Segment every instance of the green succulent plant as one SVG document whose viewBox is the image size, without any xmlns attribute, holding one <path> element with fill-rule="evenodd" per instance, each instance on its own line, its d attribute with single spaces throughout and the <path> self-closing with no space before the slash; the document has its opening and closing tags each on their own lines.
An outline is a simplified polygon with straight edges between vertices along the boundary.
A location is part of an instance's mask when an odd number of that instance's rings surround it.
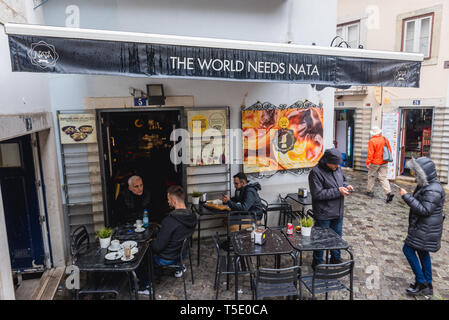
<svg viewBox="0 0 449 320">
<path fill-rule="evenodd" d="M 201 197 L 203 193 L 198 191 L 193 191 L 192 193 L 192 197 Z"/>
<path fill-rule="evenodd" d="M 314 221 L 312 217 L 305 217 L 301 219 L 301 226 L 304 227 L 313 227 L 314 223 Z"/>
<path fill-rule="evenodd" d="M 112 234 L 113 230 L 111 228 L 105 227 L 97 231 L 97 236 L 102 239 L 109 238 Z"/>
</svg>

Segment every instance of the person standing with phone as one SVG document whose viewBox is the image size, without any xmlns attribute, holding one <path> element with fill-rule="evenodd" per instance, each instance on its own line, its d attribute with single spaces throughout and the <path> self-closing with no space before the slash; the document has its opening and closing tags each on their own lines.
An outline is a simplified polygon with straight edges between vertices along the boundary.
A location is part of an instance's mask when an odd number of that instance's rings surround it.
<svg viewBox="0 0 449 320">
<path fill-rule="evenodd" d="M 376 178 L 378 178 L 385 193 L 387 195 L 386 202 L 387 203 L 391 202 L 394 196 L 395 195 L 391 192 L 391 188 L 387 178 L 388 162 L 383 159 L 383 152 L 384 146 L 387 146 L 391 154 L 391 147 L 388 139 L 382 136 L 382 130 L 378 127 L 374 127 L 370 132 L 372 136 L 369 141 L 368 148 L 368 153 L 366 161 L 366 166 L 368 169 L 368 175 L 367 190 L 366 194 L 371 197 L 374 197 L 374 191 L 373 193 Z"/>
<path fill-rule="evenodd" d="M 400 193 L 404 201 L 410 208 L 408 233 L 403 245 L 403 252 L 408 261 L 415 276 L 415 282 L 406 290 L 407 294 L 414 296 L 421 295 L 433 295 L 433 290 L 430 252 L 436 252 L 440 249 L 444 218 L 443 209 L 445 198 L 445 192 L 441 184 L 438 179 L 434 163 L 429 158 L 423 157 L 416 159 L 413 158 L 405 163 L 415 178 L 418 184 L 412 195 L 404 189 L 400 187 Z"/>
</svg>

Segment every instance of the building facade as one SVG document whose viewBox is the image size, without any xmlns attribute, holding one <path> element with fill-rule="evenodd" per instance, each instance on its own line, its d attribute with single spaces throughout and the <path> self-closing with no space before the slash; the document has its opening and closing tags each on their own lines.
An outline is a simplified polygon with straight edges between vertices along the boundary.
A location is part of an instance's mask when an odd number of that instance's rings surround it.
<svg viewBox="0 0 449 320">
<path fill-rule="evenodd" d="M 449 86 L 449 44 L 445 40 L 449 32 L 449 8 L 447 2 L 427 0 L 423 1 L 362 1 L 340 0 L 338 6 L 337 35 L 341 36 L 351 48 L 361 46 L 367 49 L 423 53 L 424 57 L 421 69 L 420 87 L 411 89 L 368 87 L 352 87 L 348 89 L 338 89 L 335 93 L 335 143 L 346 157 L 348 166 L 358 170 L 366 170 L 365 163 L 370 135 L 369 131 L 374 125 L 383 128 L 389 135 L 395 154 L 395 162 L 390 167 L 390 178 L 409 176 L 408 169 L 404 167 L 406 160 L 412 157 L 428 156 L 435 162 L 440 180 L 444 183 L 448 183 L 449 145 L 449 104 L 448 100 Z"/>
</svg>

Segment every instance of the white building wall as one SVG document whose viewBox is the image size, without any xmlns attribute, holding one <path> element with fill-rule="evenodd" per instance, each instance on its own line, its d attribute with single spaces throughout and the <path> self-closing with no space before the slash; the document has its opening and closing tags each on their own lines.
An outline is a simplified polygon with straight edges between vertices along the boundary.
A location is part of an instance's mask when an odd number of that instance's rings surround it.
<svg viewBox="0 0 449 320">
<path fill-rule="evenodd" d="M 314 1 L 252 0 L 235 0 L 221 1 L 199 0 L 177 1 L 173 0 L 101 1 L 61 1 L 47 2 L 44 6 L 45 21 L 47 25 L 64 26 L 68 16 L 65 12 L 68 5 L 78 5 L 80 27 L 113 30 L 246 40 L 277 42 L 288 42 L 328 46 L 335 34 L 337 0 Z M 291 105 L 298 100 L 306 99 L 315 103 L 324 102 L 324 143 L 326 148 L 332 147 L 333 105 L 333 89 L 326 89 L 320 92 L 315 91 L 308 85 L 273 83 L 257 83 L 202 80 L 183 80 L 117 77 L 66 75 L 50 75 L 51 101 L 53 111 L 65 109 L 83 109 L 82 99 L 88 97 L 128 96 L 128 87 L 144 89 L 148 83 L 164 83 L 165 95 L 193 95 L 196 107 L 219 106 L 231 106 L 231 128 L 240 128 L 240 108 L 242 104 L 249 106 L 257 101 Z M 307 186 L 307 175 L 297 176 L 286 174 L 262 180 L 261 196 L 268 201 L 276 200 L 278 193 L 295 192 L 299 186 Z M 240 166 L 233 165 L 232 174 L 239 172 Z"/>
</svg>

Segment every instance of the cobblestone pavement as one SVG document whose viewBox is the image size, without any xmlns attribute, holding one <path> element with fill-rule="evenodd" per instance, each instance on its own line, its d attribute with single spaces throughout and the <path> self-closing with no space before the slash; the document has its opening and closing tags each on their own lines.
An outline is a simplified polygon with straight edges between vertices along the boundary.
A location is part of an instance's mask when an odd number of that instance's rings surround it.
<svg viewBox="0 0 449 320">
<path fill-rule="evenodd" d="M 382 300 L 387 299 L 396 299 L 403 300 L 412 299 L 405 294 L 405 290 L 414 279 L 413 274 L 402 252 L 403 241 L 406 236 L 408 221 L 408 208 L 397 193 L 390 205 L 385 203 L 385 197 L 380 185 L 376 185 L 374 199 L 364 195 L 366 184 L 366 174 L 359 172 L 345 172 L 348 182 L 353 185 L 356 191 L 345 202 L 345 212 L 343 232 L 343 237 L 349 244 L 355 260 L 354 285 L 354 299 Z M 195 279 L 193 286 L 190 281 L 190 269 L 187 270 L 187 287 L 189 300 L 215 299 L 215 292 L 213 287 L 216 257 L 213 242 L 209 239 L 202 239 L 201 244 L 201 262 L 199 267 L 196 263 L 196 240 L 192 248 L 193 267 Z M 449 271 L 448 267 L 449 253 L 449 241 L 448 222 L 444 227 L 442 247 L 438 253 L 431 253 L 434 288 L 434 296 L 426 298 L 435 299 L 449 299 Z M 182 278 L 176 279 L 171 272 L 164 272 L 158 279 L 156 283 L 156 299 L 184 299 Z M 230 290 L 226 290 L 226 277 L 223 276 L 219 299 L 224 300 L 234 299 L 234 286 L 233 275 L 230 279 Z M 239 300 L 251 299 L 249 277 L 241 275 L 239 279 L 239 286 L 243 292 L 239 296 Z M 311 253 L 304 253 L 303 258 L 303 274 L 310 273 Z M 349 293 L 342 291 L 329 294 L 329 299 L 349 299 Z M 414 189 L 415 184 L 404 182 L 397 183 L 410 192 Z M 273 258 L 262 259 L 262 266 L 273 267 Z M 282 260 L 282 266 L 291 266 L 291 258 L 285 256 Z M 65 294 L 60 292 L 58 298 L 63 298 Z M 305 294 L 305 299 L 310 299 L 311 295 Z M 417 299 L 426 299 L 425 296 Z M 323 299 L 324 295 L 317 298 Z M 449 208 L 447 202 L 445 208 Z"/>
</svg>

